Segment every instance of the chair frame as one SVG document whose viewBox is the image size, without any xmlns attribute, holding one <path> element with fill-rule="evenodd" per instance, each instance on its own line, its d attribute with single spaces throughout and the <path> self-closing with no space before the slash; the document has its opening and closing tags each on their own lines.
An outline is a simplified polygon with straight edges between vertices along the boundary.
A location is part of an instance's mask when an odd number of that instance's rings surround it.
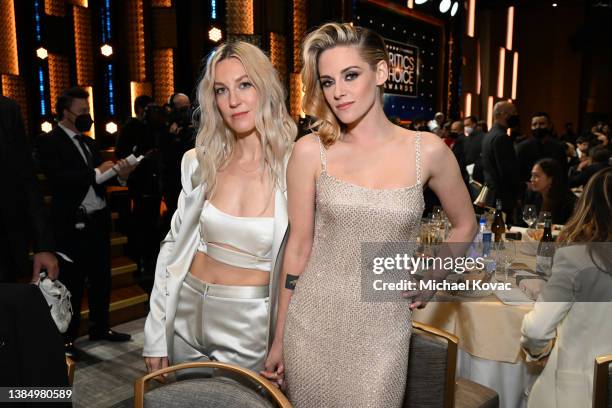
<svg viewBox="0 0 612 408">
<path fill-rule="evenodd" d="M 454 408 L 455 400 L 456 368 L 457 361 L 458 339 L 455 335 L 429 325 L 414 321 L 412 323 L 412 327 L 434 336 L 443 338 L 447 341 L 446 370 L 444 393 L 444 408 Z"/>
<path fill-rule="evenodd" d="M 76 367 L 74 360 L 67 356 L 65 358 L 67 367 L 68 377 L 68 382 L 71 387 L 73 385 L 74 375 Z"/>
<path fill-rule="evenodd" d="M 134 408 L 144 408 L 144 394 L 146 391 L 146 383 L 150 380 L 161 375 L 175 372 L 180 370 L 196 368 L 206 368 L 217 369 L 241 375 L 264 388 L 274 401 L 271 401 L 281 408 L 292 408 L 291 404 L 284 394 L 273 384 L 268 380 L 260 375 L 250 370 L 231 364 L 216 362 L 213 361 L 209 362 L 198 362 L 184 363 L 160 369 L 150 373 L 136 380 L 134 386 Z"/>
<path fill-rule="evenodd" d="M 593 408 L 607 408 L 608 402 L 608 391 L 609 371 L 609 367 L 612 362 L 612 354 L 598 357 L 595 359 L 593 383 Z"/>
</svg>

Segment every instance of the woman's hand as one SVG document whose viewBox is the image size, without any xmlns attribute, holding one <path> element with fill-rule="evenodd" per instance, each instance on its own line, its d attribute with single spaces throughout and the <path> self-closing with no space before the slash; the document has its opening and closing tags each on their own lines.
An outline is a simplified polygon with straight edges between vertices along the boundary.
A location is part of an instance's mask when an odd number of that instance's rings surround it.
<svg viewBox="0 0 612 408">
<path fill-rule="evenodd" d="M 168 357 L 167 356 L 163 357 L 144 357 L 148 373 L 150 373 L 160 369 L 168 367 L 169 363 Z M 169 374 L 163 374 L 161 381 L 165 380 Z"/>
<path fill-rule="evenodd" d="M 284 379 L 284 366 L 282 354 L 282 345 L 275 341 L 273 343 L 265 363 L 264 368 L 265 370 L 260 372 L 260 374 L 278 386 L 282 387 Z"/>
<path fill-rule="evenodd" d="M 416 290 L 412 291 L 408 291 L 402 292 L 401 296 L 406 299 L 410 299 L 409 309 L 413 311 L 416 309 L 423 309 L 431 299 L 435 295 L 436 291 L 430 290 Z"/>
</svg>

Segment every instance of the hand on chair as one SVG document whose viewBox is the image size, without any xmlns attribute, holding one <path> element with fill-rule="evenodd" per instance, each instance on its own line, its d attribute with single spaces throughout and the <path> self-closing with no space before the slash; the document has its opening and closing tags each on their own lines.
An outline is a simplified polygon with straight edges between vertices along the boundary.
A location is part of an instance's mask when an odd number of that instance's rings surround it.
<svg viewBox="0 0 612 408">
<path fill-rule="evenodd" d="M 282 388 L 284 384 L 284 367 L 282 355 L 282 346 L 279 346 L 277 342 L 274 341 L 269 353 L 264 366 L 265 370 L 260 372 L 260 374 L 280 388 Z"/>
<path fill-rule="evenodd" d="M 147 369 L 148 373 L 150 373 L 160 369 L 168 367 L 169 363 L 168 357 L 145 357 L 145 362 Z M 155 378 L 159 381 L 164 382 L 168 375 L 169 374 L 164 374 L 161 377 L 159 376 Z"/>
</svg>

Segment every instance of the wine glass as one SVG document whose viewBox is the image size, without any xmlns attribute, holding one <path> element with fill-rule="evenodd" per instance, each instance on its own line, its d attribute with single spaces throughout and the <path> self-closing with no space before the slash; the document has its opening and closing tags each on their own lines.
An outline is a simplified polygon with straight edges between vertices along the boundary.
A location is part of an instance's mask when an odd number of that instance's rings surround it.
<svg viewBox="0 0 612 408">
<path fill-rule="evenodd" d="M 537 211 L 535 205 L 525 205 L 523 209 L 523 212 L 522 217 L 525 222 L 528 226 L 528 228 L 532 228 L 533 224 L 534 224 L 538 217 Z"/>
</svg>

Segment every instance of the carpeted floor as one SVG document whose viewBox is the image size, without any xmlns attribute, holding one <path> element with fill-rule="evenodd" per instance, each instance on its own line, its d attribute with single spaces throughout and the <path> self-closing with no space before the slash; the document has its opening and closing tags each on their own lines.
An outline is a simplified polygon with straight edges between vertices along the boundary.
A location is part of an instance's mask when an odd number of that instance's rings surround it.
<svg viewBox="0 0 612 408">
<path fill-rule="evenodd" d="M 90 342 L 86 337 L 79 338 L 74 344 L 81 352 L 81 359 L 76 365 L 73 388 L 73 407 L 78 408 L 84 408 L 133 407 L 133 389 L 134 381 L 146 373 L 144 361 L 141 355 L 144 341 L 144 318 L 114 327 L 114 330 L 132 334 L 132 341 L 124 343 L 113 343 L 105 341 Z"/>
</svg>

